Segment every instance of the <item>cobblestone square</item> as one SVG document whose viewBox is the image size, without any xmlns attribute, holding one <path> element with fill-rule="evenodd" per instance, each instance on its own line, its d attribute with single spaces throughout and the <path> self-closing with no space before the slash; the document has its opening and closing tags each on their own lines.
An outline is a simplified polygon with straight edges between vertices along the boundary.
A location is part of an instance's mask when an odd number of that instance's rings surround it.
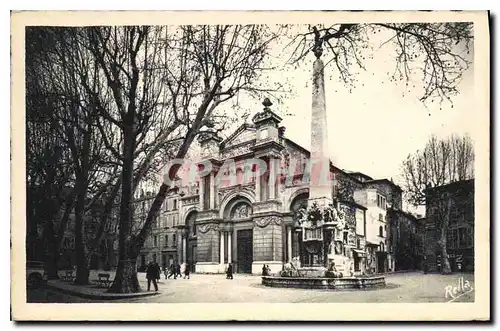
<svg viewBox="0 0 500 331">
<path fill-rule="evenodd" d="M 474 274 L 459 274 L 449 275 L 412 273 L 386 274 L 387 288 L 372 290 L 357 290 L 335 291 L 295 289 L 268 288 L 261 285 L 261 277 L 257 276 L 236 274 L 233 280 L 227 280 L 224 275 L 193 274 L 191 279 L 172 279 L 166 280 L 162 277 L 159 287 L 160 294 L 155 296 L 136 299 L 114 300 L 113 302 L 147 303 L 239 303 L 331 303 L 340 302 L 363 303 L 429 303 L 458 302 L 474 302 L 475 296 Z M 96 302 L 59 293 L 52 290 L 41 289 L 36 291 L 29 291 L 28 300 L 32 302 Z M 145 275 L 140 273 L 141 287 L 146 290 Z"/>
</svg>

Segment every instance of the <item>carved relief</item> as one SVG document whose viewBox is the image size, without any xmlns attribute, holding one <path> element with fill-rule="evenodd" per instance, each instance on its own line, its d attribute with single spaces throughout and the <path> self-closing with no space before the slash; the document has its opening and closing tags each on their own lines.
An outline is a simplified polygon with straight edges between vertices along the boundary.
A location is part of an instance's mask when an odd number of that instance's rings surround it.
<svg viewBox="0 0 500 331">
<path fill-rule="evenodd" d="M 263 228 L 268 226 L 269 225 L 281 225 L 282 221 L 282 218 L 275 216 L 268 216 L 270 217 L 266 217 L 258 219 L 255 220 L 255 224 L 259 227 Z"/>
<path fill-rule="evenodd" d="M 231 158 L 237 156 L 246 154 L 251 152 L 251 144 L 245 144 L 240 146 L 226 150 L 225 149 L 222 153 L 222 158 Z"/>
<path fill-rule="evenodd" d="M 206 233 L 210 231 L 219 231 L 219 225 L 217 224 L 212 223 L 208 224 L 203 224 L 198 226 L 198 232 L 202 233 Z"/>
<path fill-rule="evenodd" d="M 236 219 L 240 219 L 247 218 L 251 217 L 252 213 L 252 208 L 246 203 L 241 203 L 237 205 L 236 206 L 232 213 L 231 218 Z"/>
<path fill-rule="evenodd" d="M 227 187 L 223 187 L 219 188 L 218 193 L 220 203 L 221 202 L 225 201 L 227 197 L 232 196 L 237 194 L 235 193 L 245 193 L 251 197 L 252 199 L 249 200 L 253 200 L 255 197 L 255 184 L 253 183 L 248 183 L 250 184 L 242 185 L 238 185 Z"/>
</svg>

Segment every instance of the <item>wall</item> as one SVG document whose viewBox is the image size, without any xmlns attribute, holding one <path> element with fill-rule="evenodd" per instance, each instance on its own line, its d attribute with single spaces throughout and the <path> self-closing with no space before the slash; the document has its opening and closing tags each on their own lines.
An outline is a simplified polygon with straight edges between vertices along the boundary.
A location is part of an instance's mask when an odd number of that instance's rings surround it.
<svg viewBox="0 0 500 331">
<path fill-rule="evenodd" d="M 213 229 L 204 233 L 199 231 L 197 235 L 197 262 L 209 262 L 220 263 L 219 255 L 220 257 L 220 233 Z"/>
</svg>

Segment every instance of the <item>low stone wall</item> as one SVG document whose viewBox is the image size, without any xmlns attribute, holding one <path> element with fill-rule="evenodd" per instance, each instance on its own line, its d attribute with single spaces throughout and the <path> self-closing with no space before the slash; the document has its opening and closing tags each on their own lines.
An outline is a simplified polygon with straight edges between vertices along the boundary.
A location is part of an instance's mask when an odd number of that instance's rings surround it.
<svg viewBox="0 0 500 331">
<path fill-rule="evenodd" d="M 363 277 L 328 278 L 302 277 L 284 277 L 262 276 L 262 284 L 269 287 L 292 288 L 315 289 L 360 289 L 382 287 L 386 287 L 385 276 Z"/>
</svg>

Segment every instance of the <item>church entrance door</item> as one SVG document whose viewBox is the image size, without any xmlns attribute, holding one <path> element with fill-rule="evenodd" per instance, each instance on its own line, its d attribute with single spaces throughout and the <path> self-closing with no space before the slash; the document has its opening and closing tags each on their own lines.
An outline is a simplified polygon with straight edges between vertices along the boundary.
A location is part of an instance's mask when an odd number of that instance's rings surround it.
<svg viewBox="0 0 500 331">
<path fill-rule="evenodd" d="M 252 269 L 253 255 L 253 229 L 247 230 L 237 230 L 237 264 L 238 268 L 237 273 L 251 273 Z"/>
</svg>

